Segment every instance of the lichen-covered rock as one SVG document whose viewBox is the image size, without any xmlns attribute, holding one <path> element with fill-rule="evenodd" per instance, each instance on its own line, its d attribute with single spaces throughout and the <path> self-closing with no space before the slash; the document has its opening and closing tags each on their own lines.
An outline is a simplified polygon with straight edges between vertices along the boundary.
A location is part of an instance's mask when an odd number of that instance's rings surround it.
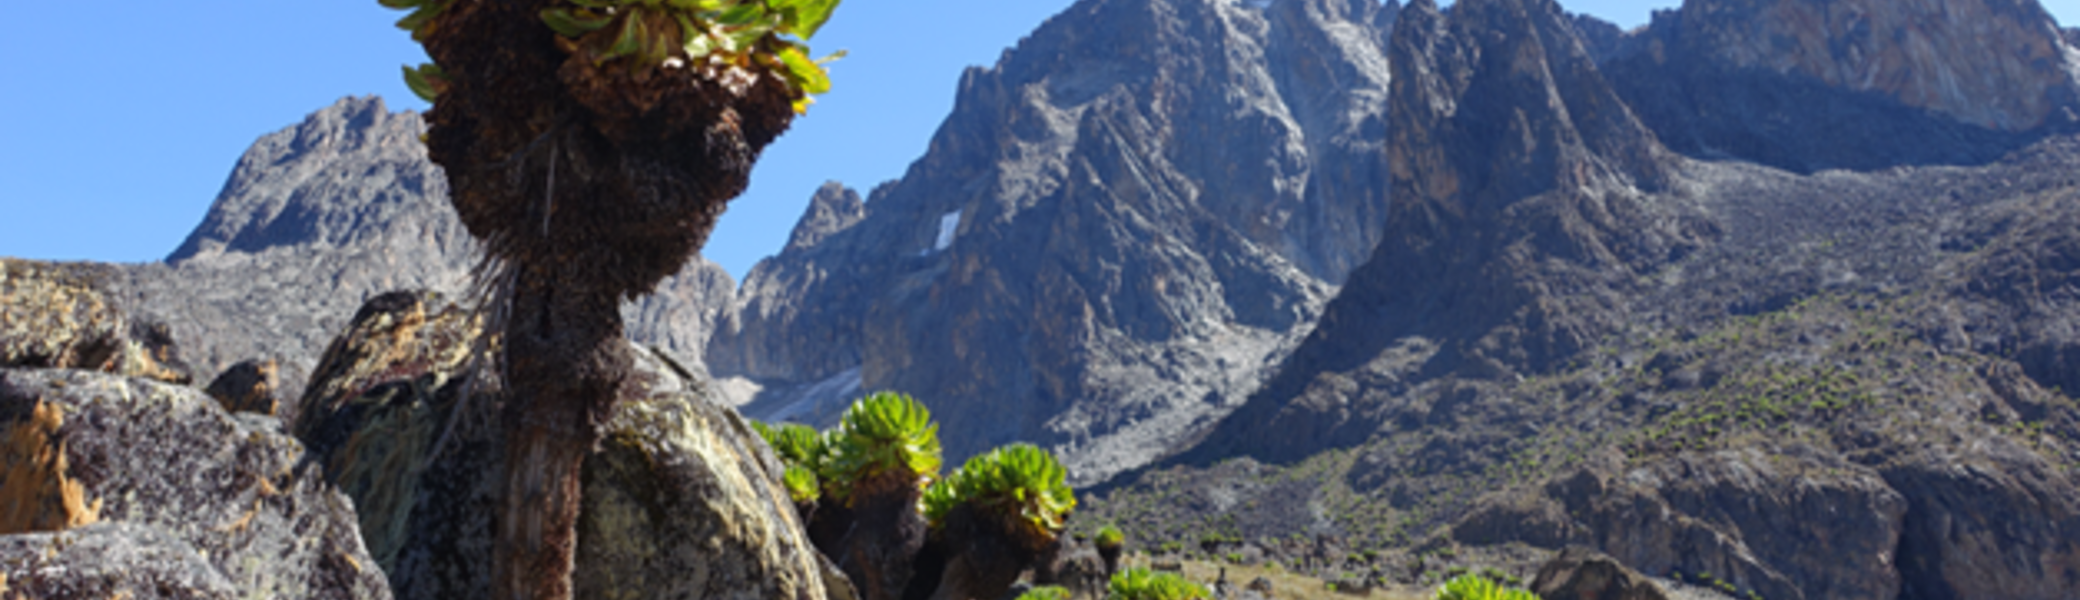
<svg viewBox="0 0 2080 600">
<path fill-rule="evenodd" d="M 192 380 L 175 352 L 171 336 L 163 325 L 130 320 L 107 290 L 111 277 L 119 276 L 112 267 L 87 264 L 63 264 L 0 258 L 0 367 L 21 367 L 87 369 L 182 384 Z"/>
<path fill-rule="evenodd" d="M 468 351 L 478 329 L 471 315 L 428 293 L 391 293 L 370 301 L 326 354 L 306 396 L 297 430 L 342 488 L 355 497 L 369 544 L 401 599 L 469 597 L 489 588 L 497 490 L 503 480 L 496 458 L 504 455 L 491 388 L 471 383 Z M 734 411 L 710 401 L 704 381 L 656 352 L 638 350 L 636 364 L 601 446 L 586 460 L 573 589 L 582 598 L 847 598 L 850 584 L 812 548 L 779 479 L 780 464 Z"/>
<path fill-rule="evenodd" d="M 0 598 L 73 599 L 123 598 L 133 600 L 227 600 L 244 597 L 195 547 L 156 528 L 132 523 L 102 523 L 61 532 L 0 536 Z"/>
<path fill-rule="evenodd" d="M 99 500 L 88 503 L 81 483 L 70 478 L 69 463 L 59 431 L 63 424 L 62 408 L 39 401 L 30 406 L 16 408 L 18 415 L 0 427 L 0 534 L 58 530 L 90 524 L 99 519 Z"/>
<path fill-rule="evenodd" d="M 1898 555 L 1908 597 L 1939 599 L 2007 598 L 2045 599 L 2072 598 L 2080 587 L 2080 495 L 2075 495 L 2071 465 L 2056 465 L 2006 439 L 1986 440 L 1967 449 L 1932 447 L 1903 456 L 1883 469 L 1888 482 L 1909 500 Z"/>
<path fill-rule="evenodd" d="M 1667 594 L 1654 583 L 1639 573 L 1619 563 L 1609 556 L 1587 548 L 1571 547 L 1542 567 L 1530 589 L 1544 600 L 1668 600 Z"/>
<path fill-rule="evenodd" d="M 1744 593 L 1752 590 L 1767 598 L 1894 598 L 1900 595 L 1901 577 L 1896 557 L 1908 504 L 1876 470 L 1795 446 L 1772 452 L 1756 449 L 1682 455 L 1619 474 L 1592 467 L 1550 482 L 1534 497 L 1505 502 L 1487 497 L 1454 527 L 1454 537 L 1469 544 L 1492 544 L 1518 539 L 1549 548 L 1578 544 L 1601 549 L 1626 566 L 1651 574 L 1697 576 L 1707 573 Z"/>
<path fill-rule="evenodd" d="M 79 515 L 68 526 L 99 520 L 121 527 L 0 537 L 0 569 L 17 588 L 48 591 L 35 597 L 111 597 L 133 585 L 132 597 L 257 597 L 303 599 L 379 599 L 391 597 L 381 574 L 363 547 L 351 502 L 303 465 L 304 449 L 269 417 L 229 414 L 198 389 L 79 370 L 0 369 L 0 420 L 10 432 L 42 431 L 44 448 L 60 448 L 64 459 L 38 475 L 59 480 L 61 493 L 39 497 L 67 505 L 43 511 Z M 86 549 L 71 549 L 72 540 L 85 540 Z M 32 587 L 40 580 L 56 587 Z"/>
<path fill-rule="evenodd" d="M 1034 568 L 1033 583 L 1037 585 L 1050 585 L 1059 586 L 1069 591 L 1071 597 L 1080 600 L 1095 600 L 1104 598 L 1107 593 L 1107 583 L 1112 571 L 1093 546 L 1078 542 L 1073 536 L 1061 536 L 1054 547 L 1045 553 L 1046 559 Z"/>
<path fill-rule="evenodd" d="M 204 390 L 230 412 L 245 412 L 274 416 L 280 406 L 275 392 L 279 387 L 279 362 L 272 359 L 254 359 L 238 363 L 218 376 Z"/>
</svg>

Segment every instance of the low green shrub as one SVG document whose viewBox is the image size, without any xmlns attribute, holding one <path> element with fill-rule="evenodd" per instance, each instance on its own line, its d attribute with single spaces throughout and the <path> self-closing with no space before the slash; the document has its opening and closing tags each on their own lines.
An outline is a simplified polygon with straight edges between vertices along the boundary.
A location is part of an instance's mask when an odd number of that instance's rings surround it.
<svg viewBox="0 0 2080 600">
<path fill-rule="evenodd" d="M 790 463 L 786 465 L 783 477 L 783 481 L 792 501 L 804 504 L 820 500 L 820 486 L 818 478 L 812 468 L 803 465 Z"/>
<path fill-rule="evenodd" d="M 1205 587 L 1193 583 L 1174 573 L 1165 572 L 1157 573 L 1141 567 L 1133 567 L 1119 571 L 1113 575 L 1108 586 L 1108 600 L 1210 600 L 1214 597 Z"/>
<path fill-rule="evenodd" d="M 753 421 L 752 426 L 768 443 L 784 462 L 815 468 L 823 461 L 827 449 L 824 436 L 809 426 L 797 423 L 787 423 L 775 426 Z"/>
<path fill-rule="evenodd" d="M 1072 597 L 1067 589 L 1059 586 L 1038 586 L 1018 596 L 1017 600 L 1068 600 Z"/>
<path fill-rule="evenodd" d="M 1504 587 L 1483 576 L 1470 574 L 1458 576 L 1446 582 L 1437 589 L 1434 596 L 1435 600 L 1540 600 L 1538 596 L 1527 590 Z"/>
<path fill-rule="evenodd" d="M 954 507 L 966 504 L 985 514 L 1012 520 L 1028 539 L 1052 541 L 1064 527 L 1076 504 L 1073 491 L 1066 483 L 1066 471 L 1051 453 L 1029 444 L 1018 443 L 996 449 L 972 458 L 953 474 L 927 488 L 923 500 L 925 518 L 935 527 L 941 525 Z"/>
<path fill-rule="evenodd" d="M 818 469 L 825 496 L 849 503 L 852 495 L 863 483 L 885 479 L 914 482 L 936 478 L 942 463 L 942 451 L 937 435 L 938 425 L 931 422 L 930 412 L 923 404 L 906 395 L 890 392 L 878 392 L 857 401 L 846 410 L 839 425 L 823 436 L 824 458 Z"/>
<path fill-rule="evenodd" d="M 1123 548 L 1125 541 L 1124 533 L 1114 525 L 1105 525 L 1098 530 L 1095 539 L 1096 547 L 1115 549 Z"/>
</svg>

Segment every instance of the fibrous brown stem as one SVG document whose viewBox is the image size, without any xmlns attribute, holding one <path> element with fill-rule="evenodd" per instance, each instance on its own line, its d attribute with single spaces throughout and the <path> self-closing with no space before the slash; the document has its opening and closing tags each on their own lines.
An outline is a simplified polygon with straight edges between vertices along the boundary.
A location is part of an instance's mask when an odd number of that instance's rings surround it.
<svg viewBox="0 0 2080 600">
<path fill-rule="evenodd" d="M 567 286 L 554 268 L 522 268 L 512 295 L 513 309 L 504 328 L 507 384 L 513 398 L 504 415 L 506 483 L 498 517 L 493 597 L 505 600 L 560 600 L 570 598 L 581 496 L 581 473 L 584 460 L 598 442 L 604 421 L 611 411 L 631 360 L 621 342 L 622 325 L 613 294 L 587 293 L 582 286 Z"/>
</svg>

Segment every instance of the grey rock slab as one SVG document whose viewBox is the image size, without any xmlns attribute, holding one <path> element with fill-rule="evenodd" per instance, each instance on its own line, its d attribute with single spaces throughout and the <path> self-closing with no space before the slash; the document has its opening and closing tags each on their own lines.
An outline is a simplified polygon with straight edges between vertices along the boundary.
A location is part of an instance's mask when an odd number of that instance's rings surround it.
<svg viewBox="0 0 2080 600">
<path fill-rule="evenodd" d="M 191 548 L 240 596 L 303 599 L 389 599 L 390 590 L 362 542 L 352 501 L 306 467 L 303 445 L 284 432 L 276 419 L 257 415 L 230 415 L 201 390 L 83 371 L 0 369 L 0 414 L 23 415 L 39 402 L 57 405 L 64 417 L 56 438 L 62 444 L 70 465 L 69 476 L 83 486 L 84 502 L 98 507 L 98 520 L 152 529 Z"/>
</svg>

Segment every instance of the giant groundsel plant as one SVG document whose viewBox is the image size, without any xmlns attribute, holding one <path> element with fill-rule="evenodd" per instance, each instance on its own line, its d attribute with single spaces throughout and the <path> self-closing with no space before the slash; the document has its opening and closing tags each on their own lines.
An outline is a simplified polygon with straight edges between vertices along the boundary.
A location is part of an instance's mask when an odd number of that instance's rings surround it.
<svg viewBox="0 0 2080 600">
<path fill-rule="evenodd" d="M 940 527 L 955 508 L 965 503 L 987 518 L 995 518 L 1033 547 L 1044 546 L 1059 535 L 1076 504 L 1073 491 L 1066 483 L 1066 471 L 1052 454 L 1033 445 L 1020 443 L 999 448 L 971 458 L 955 473 L 929 487 L 924 496 L 924 514 L 933 527 Z"/>
<path fill-rule="evenodd" d="M 1051 453 L 1030 444 L 1012 444 L 969 459 L 957 471 L 941 479 L 942 455 L 935 425 L 925 404 L 903 394 L 882 391 L 854 401 L 834 427 L 821 433 L 801 424 L 752 424 L 786 466 L 782 482 L 796 502 L 819 550 L 836 561 L 858 587 L 862 600 L 891 600 L 895 598 L 1002 597 L 1020 572 L 1030 568 L 1058 541 L 1076 504 L 1065 469 Z"/>
<path fill-rule="evenodd" d="M 930 412 L 923 404 L 906 395 L 890 392 L 880 392 L 857 401 L 844 413 L 838 426 L 825 435 L 825 454 L 819 473 L 824 482 L 826 496 L 849 504 L 857 491 L 868 492 L 883 485 L 919 485 L 936 479 L 942 463 L 942 451 L 937 435 L 938 425 L 931 422 Z"/>
<path fill-rule="evenodd" d="M 840 0 L 567 0 L 538 12 L 543 23 L 559 35 L 558 48 L 595 68 L 619 66 L 638 79 L 648 78 L 657 68 L 702 70 L 727 65 L 743 68 L 761 66 L 784 77 L 795 92 L 793 106 L 797 113 L 806 111 L 812 96 L 828 92 L 831 84 L 823 64 L 842 56 L 843 52 L 812 60 L 807 43 L 830 18 Z M 377 0 L 386 7 L 413 11 L 396 24 L 422 42 L 432 33 L 436 18 L 456 0 Z M 435 62 L 404 68 L 409 89 L 428 102 L 434 102 L 447 87 L 446 74 Z"/>
<path fill-rule="evenodd" d="M 412 91 L 432 102 L 425 139 L 430 160 L 441 166 L 450 184 L 449 201 L 485 256 L 475 275 L 487 324 L 469 384 L 496 404 L 456 409 L 463 422 L 493 415 L 502 431 L 504 486 L 498 495 L 490 597 L 571 598 L 582 463 L 601 438 L 633 364 L 619 310 L 620 303 L 649 293 L 702 247 L 727 203 L 743 191 L 758 157 L 830 83 L 820 62 L 809 59 L 807 41 L 828 21 L 839 0 L 377 0 L 386 7 L 410 11 L 400 22 L 433 61 L 404 72 Z M 813 490 L 818 484 L 796 475 L 791 482 Z"/>
</svg>

